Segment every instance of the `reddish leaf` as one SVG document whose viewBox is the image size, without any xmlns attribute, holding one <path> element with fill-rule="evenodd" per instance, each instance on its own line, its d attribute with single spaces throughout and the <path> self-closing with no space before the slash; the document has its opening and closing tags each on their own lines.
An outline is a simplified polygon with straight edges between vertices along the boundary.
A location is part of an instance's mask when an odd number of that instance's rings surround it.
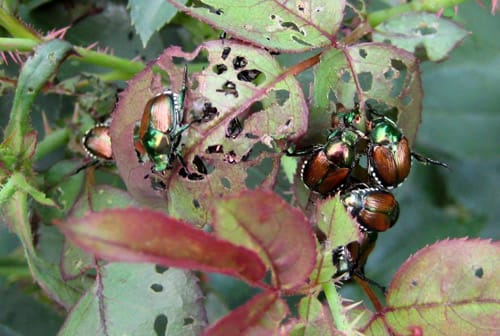
<svg viewBox="0 0 500 336">
<path fill-rule="evenodd" d="M 278 334 L 280 323 L 289 312 L 286 304 L 279 296 L 277 292 L 266 291 L 257 295 L 245 304 L 237 308 L 227 315 L 205 330 L 204 336 L 215 335 L 219 336 L 232 335 L 274 335 Z"/>
<path fill-rule="evenodd" d="M 278 288 L 290 290 L 303 285 L 314 267 L 316 256 L 315 239 L 310 224 L 301 211 L 291 206 L 278 196 L 270 191 L 256 190 L 258 191 L 248 191 L 225 199 L 221 202 L 216 203 L 214 210 L 214 228 L 218 236 L 258 252 L 262 259 L 273 272 L 274 285 Z"/>
<path fill-rule="evenodd" d="M 97 213 L 92 213 L 80 218 L 73 218 L 66 221 L 56 223 L 69 239 L 84 250 L 101 258 L 113 261 L 144 262 L 150 262 L 168 266 L 217 272 L 239 277 L 254 284 L 265 276 L 265 268 L 260 259 L 254 252 L 219 239 L 205 232 L 196 229 L 187 224 L 157 212 L 141 209 L 130 208 L 108 210 Z"/>
<path fill-rule="evenodd" d="M 404 263 L 393 278 L 386 301 L 388 305 L 385 315 L 372 321 L 364 332 L 368 334 L 378 334 L 376 330 L 380 330 L 381 324 L 385 324 L 385 328 L 396 334 L 447 335 L 496 335 L 499 329 L 498 314 L 500 307 L 500 292 L 497 287 L 500 282 L 500 274 L 497 269 L 500 255 L 500 244 L 485 240 L 454 239 L 442 241 L 421 250 Z"/>
</svg>

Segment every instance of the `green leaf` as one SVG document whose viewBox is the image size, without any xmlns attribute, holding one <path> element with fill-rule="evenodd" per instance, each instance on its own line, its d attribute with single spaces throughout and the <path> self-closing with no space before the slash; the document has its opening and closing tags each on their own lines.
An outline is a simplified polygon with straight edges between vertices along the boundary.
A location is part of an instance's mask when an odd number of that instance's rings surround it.
<svg viewBox="0 0 500 336">
<path fill-rule="evenodd" d="M 35 99 L 43 86 L 50 78 L 54 72 L 72 49 L 71 44 L 62 40 L 56 39 L 41 44 L 36 48 L 33 56 L 24 64 L 19 77 L 9 122 L 5 130 L 5 139 L 8 140 L 9 146 L 14 153 L 22 154 L 23 149 L 23 137 L 31 130 L 29 114 Z"/>
<path fill-rule="evenodd" d="M 389 43 L 413 53 L 419 54 L 423 51 L 426 54 L 421 56 L 435 62 L 440 61 L 449 56 L 450 52 L 458 46 L 468 34 L 466 30 L 450 20 L 438 16 L 433 13 L 411 13 L 392 18 L 384 22 L 376 27 L 373 36 L 374 42 L 380 42 Z"/>
<path fill-rule="evenodd" d="M 144 47 L 146 46 L 152 35 L 172 19 L 178 12 L 174 6 L 164 0 L 151 0 L 147 1 L 139 0 L 129 0 L 128 6 L 130 10 L 130 15 L 132 23 L 140 36 Z M 188 0 L 181 0 L 178 2 L 184 5 Z"/>
<path fill-rule="evenodd" d="M 254 0 L 241 1 L 211 0 L 195 1 L 189 6 L 185 6 L 182 1 L 168 0 L 174 5 L 181 10 L 211 25 L 216 27 L 241 40 L 272 49 L 281 51 L 296 52 L 304 51 L 329 45 L 336 40 L 336 35 L 342 21 L 344 14 L 345 1 L 341 0 L 316 3 L 309 1 L 294 1 L 286 2 L 275 0 L 268 1 Z"/>
<path fill-rule="evenodd" d="M 487 240 L 478 240 L 457 239 L 442 241 L 421 250 L 406 261 L 395 275 L 391 283 L 386 301 L 388 306 L 382 322 L 380 318 L 375 318 L 371 323 L 374 327 L 381 322 L 394 333 L 403 334 L 411 330 L 423 334 L 484 335 L 494 334 L 498 329 L 497 315 L 500 308 L 500 293 L 497 288 L 500 278 L 497 268 L 500 257 L 500 245 Z M 370 325 L 366 331 L 373 332 Z"/>
<path fill-rule="evenodd" d="M 202 303 L 202 294 L 196 277 L 190 273 L 171 268 L 167 269 L 152 265 L 117 263 L 112 263 L 100 269 L 101 277 L 86 293 L 79 302 L 72 310 L 65 323 L 59 335 L 156 335 L 199 335 L 207 323 Z"/>
<path fill-rule="evenodd" d="M 363 103 L 372 100 L 385 106 L 380 112 L 397 108 L 396 116 L 388 116 L 394 119 L 403 130 L 411 143 L 414 141 L 420 120 L 423 93 L 421 86 L 421 81 L 418 61 L 413 54 L 395 47 L 378 43 L 363 43 L 339 49 L 333 48 L 323 53 L 319 64 L 316 68 L 313 91 L 313 102 L 310 127 L 314 130 L 323 130 L 325 124 L 330 125 L 331 112 L 330 99 L 333 95 L 336 101 L 348 108 L 353 108 L 356 101 Z"/>
</svg>

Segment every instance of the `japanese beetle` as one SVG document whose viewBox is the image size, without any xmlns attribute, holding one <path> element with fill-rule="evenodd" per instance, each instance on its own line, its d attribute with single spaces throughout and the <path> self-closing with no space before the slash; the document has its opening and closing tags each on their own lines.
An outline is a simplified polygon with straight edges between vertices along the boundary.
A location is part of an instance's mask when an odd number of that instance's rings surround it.
<svg viewBox="0 0 500 336">
<path fill-rule="evenodd" d="M 177 156 L 185 168 L 185 165 L 178 151 L 182 133 L 189 127 L 189 124 L 182 125 L 182 121 L 184 116 L 184 100 L 186 88 L 187 74 L 187 67 L 185 67 L 182 87 L 180 93 L 175 93 L 169 89 L 155 96 L 147 102 L 141 120 L 138 132 L 138 138 L 141 143 L 143 148 L 153 165 L 151 170 L 154 172 L 162 173 L 171 167 L 173 161 Z"/>
<path fill-rule="evenodd" d="M 347 129 L 337 129 L 330 133 L 325 144 L 314 149 L 310 158 L 305 161 L 302 168 L 302 178 L 307 187 L 312 190 L 324 195 L 336 192 L 342 188 L 356 162 L 356 147 L 359 136 L 355 133 Z"/>
<path fill-rule="evenodd" d="M 375 247 L 378 236 L 378 232 L 371 231 L 369 232 L 365 232 L 361 240 L 352 242 L 345 246 L 340 246 L 334 249 L 332 253 L 333 259 L 333 263 L 337 270 L 334 277 L 344 281 L 350 280 L 355 273 L 364 279 L 364 267 L 369 256 Z"/>
<path fill-rule="evenodd" d="M 370 141 L 368 153 L 369 171 L 376 183 L 388 189 L 394 188 L 398 186 L 406 179 L 410 172 L 412 157 L 421 163 L 439 165 L 447 168 L 446 164 L 423 156 L 417 153 L 411 151 L 408 141 L 399 127 L 392 120 L 382 116 L 370 122 L 370 130 L 369 137 Z"/>
<path fill-rule="evenodd" d="M 113 161 L 113 155 L 110 134 L 109 122 L 97 124 L 88 130 L 87 130 L 81 140 L 82 145 L 85 151 L 90 158 L 97 161 L 109 161 L 109 162 Z"/>
<path fill-rule="evenodd" d="M 393 195 L 388 191 L 379 187 L 368 187 L 363 185 L 359 185 L 349 190 L 344 190 L 340 196 L 342 202 L 350 214 L 357 222 L 363 230 L 380 232 L 385 231 L 392 227 L 396 222 L 399 216 L 399 204 Z"/>
</svg>

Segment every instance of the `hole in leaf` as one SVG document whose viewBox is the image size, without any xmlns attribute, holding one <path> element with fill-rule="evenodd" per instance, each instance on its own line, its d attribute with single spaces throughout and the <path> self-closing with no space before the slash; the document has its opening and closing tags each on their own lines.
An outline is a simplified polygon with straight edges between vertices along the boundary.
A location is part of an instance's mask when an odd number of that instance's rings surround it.
<svg viewBox="0 0 500 336">
<path fill-rule="evenodd" d="M 238 118 L 233 118 L 230 122 L 226 130 L 226 137 L 234 139 L 237 138 L 242 131 L 243 130 L 243 126 L 242 125 Z"/>
<path fill-rule="evenodd" d="M 290 92 L 286 90 L 279 90 L 277 91 L 276 92 L 276 97 L 277 103 L 281 106 L 283 106 L 290 97 Z"/>
<path fill-rule="evenodd" d="M 408 106 L 413 100 L 412 96 L 408 95 L 409 96 L 405 96 L 402 100 L 402 102 L 404 106 Z"/>
<path fill-rule="evenodd" d="M 162 314 L 157 316 L 156 317 L 154 323 L 154 329 L 157 336 L 162 336 L 166 335 L 166 332 L 168 324 L 168 319 L 166 315 Z"/>
<path fill-rule="evenodd" d="M 262 184 L 265 179 L 269 176 L 272 171 L 272 160 L 269 158 L 264 158 L 257 166 L 251 167 L 247 170 L 247 177 L 245 181 L 245 185 L 249 188 L 252 189 L 256 188 Z"/>
<path fill-rule="evenodd" d="M 159 265 L 155 265 L 155 271 L 160 274 L 162 274 L 168 270 L 170 268 Z"/>
<path fill-rule="evenodd" d="M 391 61 L 391 65 L 394 69 L 399 71 L 394 73 L 392 84 L 393 86 L 391 92 L 391 97 L 398 97 L 401 95 L 403 88 L 404 90 L 407 74 L 407 68 L 404 63 L 396 59 L 392 59 Z"/>
<path fill-rule="evenodd" d="M 208 154 L 219 153 L 223 153 L 223 145 L 217 144 L 218 145 L 213 145 L 208 147 L 206 151 Z"/>
<path fill-rule="evenodd" d="M 196 168 L 199 173 L 207 175 L 207 170 L 206 166 L 203 161 L 201 157 L 197 155 L 195 155 L 192 162 Z"/>
<path fill-rule="evenodd" d="M 229 55 L 231 51 L 231 48 L 229 47 L 225 47 L 222 52 L 221 57 L 224 60 L 226 60 Z"/>
<path fill-rule="evenodd" d="M 477 278 L 482 278 L 484 274 L 484 271 L 482 267 L 480 267 L 476 269 L 475 272 L 476 273 L 474 273 Z"/>
<path fill-rule="evenodd" d="M 271 40 L 270 36 L 266 36 L 266 38 L 265 36 L 266 40 L 270 41 Z"/>
<path fill-rule="evenodd" d="M 302 12 L 305 10 L 305 7 L 303 3 L 301 2 L 300 1 L 297 5 L 297 9 Z"/>
<path fill-rule="evenodd" d="M 252 133 L 245 133 L 245 137 L 251 139 L 257 139 L 260 137 Z"/>
<path fill-rule="evenodd" d="M 212 106 L 213 105 L 209 102 L 205 102 L 202 111 L 201 121 L 209 121 L 214 119 L 219 114 L 217 108 Z"/>
<path fill-rule="evenodd" d="M 223 73 L 228 69 L 226 65 L 222 64 L 218 64 L 213 67 L 213 72 L 219 75 Z"/>
<path fill-rule="evenodd" d="M 363 58 L 365 59 L 366 58 L 368 54 L 367 54 L 366 50 L 361 48 L 359 51 L 359 55 Z"/>
<path fill-rule="evenodd" d="M 373 81 L 373 77 L 371 73 L 369 72 L 363 72 L 358 74 L 358 78 L 360 83 L 361 89 L 366 92 L 367 91 L 371 90 Z"/>
<path fill-rule="evenodd" d="M 194 207 L 198 209 L 199 207 L 200 209 L 201 205 L 197 199 L 193 199 L 192 202 Z"/>
<path fill-rule="evenodd" d="M 229 151 L 225 157 L 225 160 L 230 164 L 235 164 L 236 162 L 236 153 L 234 151 L 230 151 L 230 153 Z"/>
<path fill-rule="evenodd" d="M 384 72 L 384 75 L 385 79 L 389 79 L 388 80 L 393 78 L 394 76 L 394 71 L 392 69 L 388 69 L 388 70 Z"/>
<path fill-rule="evenodd" d="M 299 38 L 296 36 L 292 36 L 292 40 L 293 40 L 298 43 L 305 46 L 312 47 L 312 44 L 304 40 Z M 302 34 L 305 34 L 303 33 L 305 32 L 301 31 Z"/>
<path fill-rule="evenodd" d="M 316 7 L 315 10 L 317 13 L 322 11 L 323 9 L 323 7 Z"/>
<path fill-rule="evenodd" d="M 422 36 L 427 35 L 432 35 L 437 33 L 437 30 L 433 27 L 427 25 L 423 25 L 414 30 L 416 33 L 420 33 Z"/>
<path fill-rule="evenodd" d="M 231 182 L 225 177 L 221 177 L 221 179 L 220 180 L 222 185 L 227 189 L 231 189 Z"/>
<path fill-rule="evenodd" d="M 186 317 L 188 318 L 184 318 L 183 325 L 184 326 L 186 326 L 194 323 L 194 319 L 191 317 Z"/>
<path fill-rule="evenodd" d="M 349 71 L 343 70 L 341 74 L 340 79 L 345 83 L 349 83 L 351 79 L 351 73 Z"/>
<path fill-rule="evenodd" d="M 237 97 L 239 96 L 235 83 L 234 83 L 230 81 L 226 81 L 221 88 L 222 89 L 217 89 L 216 92 L 222 92 L 226 95 L 234 95 L 232 96 Z"/>
<path fill-rule="evenodd" d="M 248 63 L 245 57 L 241 56 L 236 56 L 233 60 L 233 66 L 235 70 L 241 69 L 245 67 Z"/>
<path fill-rule="evenodd" d="M 299 28 L 296 23 L 290 22 L 285 22 L 281 23 L 281 26 L 285 28 L 288 28 L 301 33 L 300 29 Z"/>
<path fill-rule="evenodd" d="M 245 70 L 238 73 L 237 76 L 238 80 L 249 82 L 251 82 L 257 85 L 258 80 L 256 80 L 262 72 L 256 69 L 253 69 L 249 70 Z"/>
<path fill-rule="evenodd" d="M 160 284 L 153 284 L 149 287 L 155 292 L 159 292 L 163 291 L 163 286 Z"/>
<path fill-rule="evenodd" d="M 277 17 L 273 14 L 271 15 L 270 16 L 271 20 L 273 20 Z"/>
<path fill-rule="evenodd" d="M 413 287 L 417 287 L 418 286 L 418 282 L 415 280 L 414 279 L 411 283 L 411 284 Z"/>
</svg>

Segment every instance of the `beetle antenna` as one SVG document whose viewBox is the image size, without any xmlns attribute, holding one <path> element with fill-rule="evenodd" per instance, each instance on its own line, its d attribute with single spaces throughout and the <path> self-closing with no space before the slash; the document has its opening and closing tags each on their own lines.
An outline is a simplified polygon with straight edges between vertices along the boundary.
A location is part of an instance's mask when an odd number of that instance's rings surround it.
<svg viewBox="0 0 500 336">
<path fill-rule="evenodd" d="M 411 152 L 411 156 L 415 159 L 421 163 L 428 165 L 438 165 L 443 167 L 449 169 L 449 166 L 445 163 L 435 160 L 428 158 L 420 154 L 415 152 Z"/>
</svg>

